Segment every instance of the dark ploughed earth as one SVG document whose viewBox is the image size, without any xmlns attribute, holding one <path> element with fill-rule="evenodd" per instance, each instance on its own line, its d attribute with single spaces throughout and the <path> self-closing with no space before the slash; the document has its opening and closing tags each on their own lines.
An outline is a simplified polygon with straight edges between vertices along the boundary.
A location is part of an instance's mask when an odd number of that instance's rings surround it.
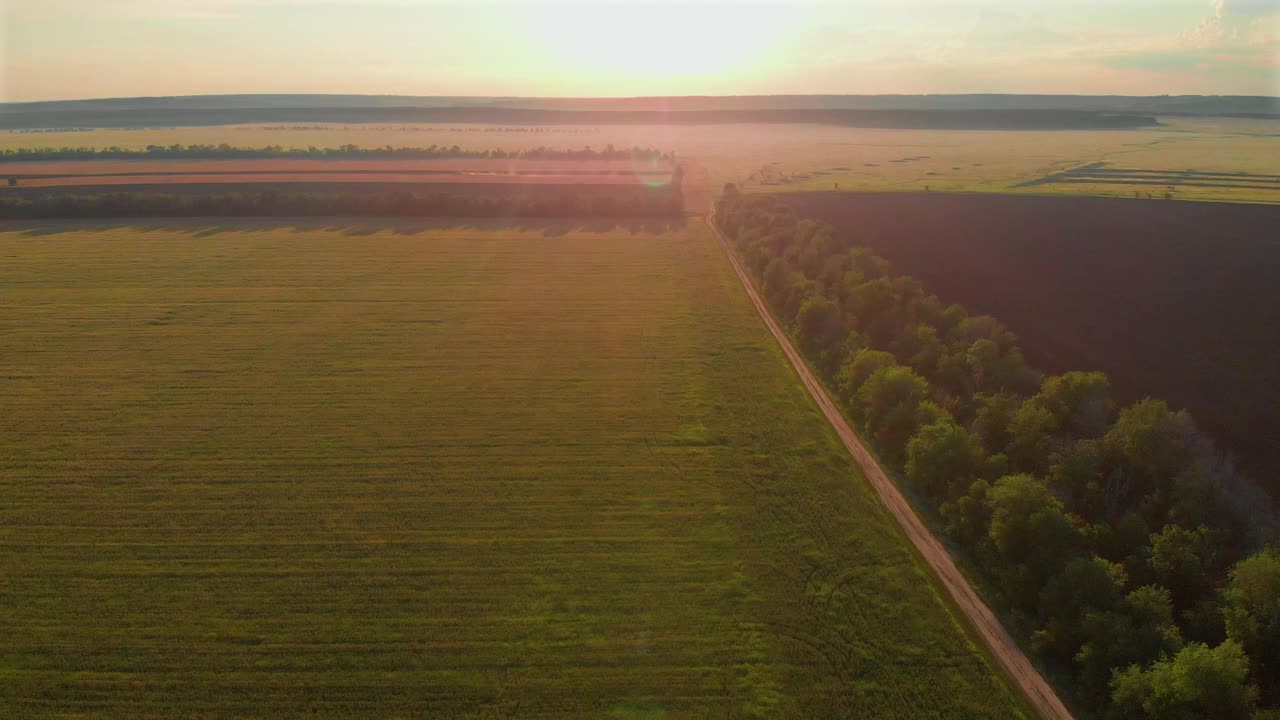
<svg viewBox="0 0 1280 720">
<path fill-rule="evenodd" d="M 1222 448 L 1236 455 L 1243 469 L 1276 497 L 1280 494 L 1280 240 L 1280 206 L 1077 197 L 1037 197 L 996 195 L 808 193 L 779 195 L 802 216 L 827 221 L 890 261 L 896 271 L 916 277 L 943 300 L 1001 319 L 1018 334 L 1028 362 L 1043 371 L 1102 370 L 1110 376 L 1117 399 L 1125 403 L 1150 395 L 1187 409 Z"/>
</svg>

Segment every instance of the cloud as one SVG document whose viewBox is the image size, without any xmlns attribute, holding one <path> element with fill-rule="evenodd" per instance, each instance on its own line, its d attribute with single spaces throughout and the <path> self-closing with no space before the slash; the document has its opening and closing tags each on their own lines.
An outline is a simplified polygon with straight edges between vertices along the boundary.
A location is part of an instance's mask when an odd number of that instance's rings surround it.
<svg viewBox="0 0 1280 720">
<path fill-rule="evenodd" d="M 1260 17 L 1280 13 L 1280 5 L 1274 0 L 1213 0 L 1212 3 L 1216 16 L 1224 18 L 1229 17 Z"/>
<path fill-rule="evenodd" d="M 1201 92 L 1228 94 L 1280 94 L 1280 74 L 1277 70 L 1280 50 L 1280 4 L 1273 0 L 1210 0 L 1207 14 L 1193 27 L 1172 37 L 1155 37 L 1098 53 L 1092 60 L 1100 65 L 1121 70 L 1141 71 L 1183 82 L 1193 82 L 1201 87 Z"/>
<path fill-rule="evenodd" d="M 1186 45 L 1204 49 L 1228 46 L 1249 46 L 1258 47 L 1275 44 L 1277 39 L 1277 27 L 1280 23 L 1280 3 L 1275 0 L 1211 0 L 1210 5 L 1212 13 L 1205 17 L 1193 28 L 1180 36 L 1180 40 Z"/>
</svg>

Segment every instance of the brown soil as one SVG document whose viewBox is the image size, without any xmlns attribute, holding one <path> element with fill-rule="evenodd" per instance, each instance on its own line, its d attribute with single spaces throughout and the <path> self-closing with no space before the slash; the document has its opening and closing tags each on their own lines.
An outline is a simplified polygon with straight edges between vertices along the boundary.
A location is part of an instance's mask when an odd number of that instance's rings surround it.
<svg viewBox="0 0 1280 720">
<path fill-rule="evenodd" d="M 1280 206 L 1072 197 L 923 193 L 804 193 L 780 195 L 801 216 L 827 222 L 887 259 L 897 271 L 917 278 L 945 303 L 960 303 L 971 311 L 996 316 L 1017 333 L 1029 363 L 1043 371 L 1102 370 L 1110 376 L 1116 396 L 1125 404 L 1151 395 L 1188 410 L 1222 448 L 1237 456 L 1247 474 L 1280 496 L 1280 380 L 1275 359 L 1280 356 L 1280 270 Z"/>
</svg>

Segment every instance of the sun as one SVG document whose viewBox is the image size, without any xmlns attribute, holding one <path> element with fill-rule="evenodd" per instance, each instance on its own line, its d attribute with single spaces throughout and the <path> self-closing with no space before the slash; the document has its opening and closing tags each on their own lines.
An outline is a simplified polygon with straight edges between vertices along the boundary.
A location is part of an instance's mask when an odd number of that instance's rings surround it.
<svg viewBox="0 0 1280 720">
<path fill-rule="evenodd" d="M 749 73 L 762 63 L 769 50 L 777 43 L 783 24 L 778 16 L 786 9 L 778 6 L 755 8 L 747 12 L 725 4 L 682 6 L 665 4 L 585 7 L 535 15 L 525 28 L 549 54 L 571 68 L 573 73 L 588 80 L 645 81 L 674 80 L 690 77 Z"/>
</svg>

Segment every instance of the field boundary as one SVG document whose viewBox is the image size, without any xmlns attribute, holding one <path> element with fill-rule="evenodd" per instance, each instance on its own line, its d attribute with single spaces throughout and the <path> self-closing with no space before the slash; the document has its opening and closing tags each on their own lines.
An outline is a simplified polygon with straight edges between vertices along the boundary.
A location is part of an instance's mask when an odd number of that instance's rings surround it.
<svg viewBox="0 0 1280 720">
<path fill-rule="evenodd" d="M 706 223 L 719 243 L 755 308 L 781 348 L 810 394 L 891 515 L 899 525 L 949 594 L 953 602 L 985 643 L 1002 668 L 1039 716 L 1047 720 L 1073 720 L 1073 716 L 968 582 L 941 543 L 930 531 L 854 432 L 774 318 L 758 292 L 731 245 L 715 224 L 715 205 L 713 201 L 706 217 Z"/>
</svg>

